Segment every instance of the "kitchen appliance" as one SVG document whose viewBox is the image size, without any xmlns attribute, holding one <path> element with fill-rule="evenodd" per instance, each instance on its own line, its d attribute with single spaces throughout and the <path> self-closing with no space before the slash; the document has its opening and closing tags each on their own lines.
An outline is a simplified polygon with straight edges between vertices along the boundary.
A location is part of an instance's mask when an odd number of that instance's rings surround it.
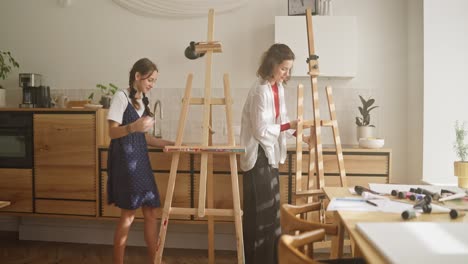
<svg viewBox="0 0 468 264">
<path fill-rule="evenodd" d="M 33 121 L 32 112 L 6 112 L 1 111 L 0 116 L 0 168 L 33 168 Z"/>
<path fill-rule="evenodd" d="M 41 108 L 51 108 L 50 87 L 41 85 L 42 77 L 40 74 L 30 73 L 19 73 L 19 84 L 23 90 L 23 100 L 19 107 L 24 108 L 32 108 L 36 107 Z"/>
</svg>

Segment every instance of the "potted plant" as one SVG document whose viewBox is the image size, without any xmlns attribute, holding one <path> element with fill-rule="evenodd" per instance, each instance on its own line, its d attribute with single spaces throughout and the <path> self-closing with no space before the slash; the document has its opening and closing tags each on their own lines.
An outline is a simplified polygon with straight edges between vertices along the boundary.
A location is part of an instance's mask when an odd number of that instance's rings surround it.
<svg viewBox="0 0 468 264">
<path fill-rule="evenodd" d="M 4 51 L 0 50 L 0 79 L 4 80 L 6 79 L 13 68 L 19 68 L 19 65 L 17 61 L 12 57 L 10 52 L 8 51 Z M 6 92 L 0 83 L 0 107 L 4 107 L 6 105 L 5 98 L 5 94 Z"/>
<path fill-rule="evenodd" d="M 98 84 L 97 83 L 96 88 L 100 90 L 101 94 L 101 98 L 99 102 L 102 106 L 103 104 L 103 108 L 109 108 L 112 97 L 116 92 L 119 88 L 115 85 L 111 83 L 110 82 L 108 86 L 100 84 Z M 88 97 L 89 100 L 93 100 L 94 98 L 94 92 L 92 92 Z"/>
<path fill-rule="evenodd" d="M 366 101 L 360 94 L 359 96 L 360 100 L 362 104 L 363 105 L 358 107 L 361 116 L 356 117 L 357 133 L 357 140 L 359 141 L 360 138 L 373 138 L 375 133 L 375 126 L 371 124 L 370 123 L 370 111 L 371 111 L 379 106 L 371 106 L 375 103 L 375 99 L 370 98 Z"/>
<path fill-rule="evenodd" d="M 464 122 L 460 124 L 458 120 L 455 123 L 455 132 L 456 138 L 453 144 L 453 148 L 459 160 L 454 162 L 454 175 L 458 177 L 458 186 L 462 188 L 468 188 L 468 164 L 467 160 L 468 156 L 468 144 L 465 144 L 465 137 L 468 133 L 465 129 L 465 124 Z"/>
</svg>

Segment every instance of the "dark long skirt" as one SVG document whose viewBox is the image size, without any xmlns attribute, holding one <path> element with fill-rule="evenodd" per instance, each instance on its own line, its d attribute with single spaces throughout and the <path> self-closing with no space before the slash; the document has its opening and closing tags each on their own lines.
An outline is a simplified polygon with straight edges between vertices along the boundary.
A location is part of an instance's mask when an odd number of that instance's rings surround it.
<svg viewBox="0 0 468 264">
<path fill-rule="evenodd" d="M 243 174 L 243 228 L 244 248 L 246 264 L 262 263 L 269 264 L 273 264 L 277 263 L 277 243 L 281 234 L 280 219 L 280 212 L 279 171 L 270 165 L 262 147 L 259 146 L 258 157 L 254 167 Z"/>
</svg>

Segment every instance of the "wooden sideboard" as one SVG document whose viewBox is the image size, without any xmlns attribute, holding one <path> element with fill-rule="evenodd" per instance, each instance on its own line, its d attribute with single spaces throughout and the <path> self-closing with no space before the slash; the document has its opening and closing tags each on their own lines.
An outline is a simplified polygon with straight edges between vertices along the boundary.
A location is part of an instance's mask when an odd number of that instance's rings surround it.
<svg viewBox="0 0 468 264">
<path fill-rule="evenodd" d="M 11 205 L 0 209 L 0 215 L 51 215 L 64 217 L 91 218 L 115 218 L 121 214 L 118 208 L 107 205 L 107 192 L 106 188 L 107 178 L 107 147 L 109 139 L 106 133 L 106 110 L 68 109 L 7 109 L 3 111 L 33 111 L 34 163 L 33 168 L 0 168 L 0 200 L 10 201 Z M 349 186 L 371 183 L 391 183 L 391 149 L 371 150 L 345 146 L 343 150 L 345 166 Z M 183 153 L 180 160 L 173 205 L 179 207 L 198 207 L 198 197 L 200 165 L 200 155 Z M 213 194 L 215 208 L 232 208 L 231 182 L 228 155 L 214 155 L 213 160 L 214 187 Z M 282 203 L 296 203 L 295 188 L 295 153 L 292 149 L 288 154 L 286 162 L 280 166 L 280 198 Z M 172 153 L 163 153 L 162 149 L 150 148 L 149 153 L 155 178 L 163 201 L 165 196 L 170 170 Z M 324 165 L 326 186 L 337 186 L 339 177 L 334 150 L 324 147 Z M 171 218 L 185 221 L 205 221 L 195 216 L 175 216 Z M 308 152 L 304 151 L 303 158 L 303 172 L 307 171 Z M 242 171 L 239 176 L 241 197 L 242 200 Z M 222 217 L 216 220 L 230 220 Z M 138 217 L 142 217 L 141 212 L 137 212 Z"/>
<path fill-rule="evenodd" d="M 343 151 L 348 183 L 349 186 L 358 185 L 365 185 L 369 183 L 391 183 L 391 150 L 387 149 L 370 150 L 354 148 L 345 148 Z M 200 155 L 183 153 L 179 164 L 173 201 L 173 206 L 182 207 L 198 207 L 198 199 L 200 164 Z M 225 155 L 213 155 L 213 173 L 214 181 L 213 196 L 215 208 L 229 209 L 233 207 L 229 163 L 229 157 Z M 295 151 L 289 151 L 287 161 L 280 166 L 280 203 L 296 203 L 295 188 Z M 150 148 L 149 153 L 155 178 L 161 195 L 162 203 L 164 200 L 170 169 L 172 153 L 163 153 L 162 149 Z M 100 184 L 99 191 L 101 199 L 99 199 L 99 217 L 118 217 L 120 213 L 119 209 L 107 203 L 107 189 L 106 185 L 107 179 L 107 147 L 99 147 L 99 180 Z M 324 165 L 326 186 L 339 186 L 339 175 L 337 167 L 336 156 L 334 150 L 324 149 Z M 194 216 L 174 216 L 173 219 L 202 221 L 207 219 Z M 242 171 L 239 176 L 241 199 L 242 205 Z M 308 161 L 308 153 L 303 152 L 303 161 Z M 216 217 L 217 220 L 231 221 L 230 218 Z M 304 162 L 303 171 L 307 171 L 307 162 Z M 143 217 L 139 211 L 137 217 Z"/>
<path fill-rule="evenodd" d="M 33 115 L 34 127 L 33 131 L 34 137 L 34 165 L 35 213 L 96 216 L 96 211 L 96 178 L 95 174 L 96 166 L 96 135 L 95 115 L 87 113 L 73 114 L 60 114 L 42 113 Z"/>
<path fill-rule="evenodd" d="M 12 111 L 19 112 L 28 111 L 32 112 L 33 131 L 31 136 L 33 140 L 32 153 L 34 162 L 32 168 L 0 168 L 0 200 L 10 201 L 11 205 L 0 209 L 0 214 L 33 215 L 56 215 L 78 217 L 97 217 L 97 184 L 96 170 L 97 166 L 96 111 L 88 109 L 24 109 L 2 109 L 2 111 Z"/>
</svg>

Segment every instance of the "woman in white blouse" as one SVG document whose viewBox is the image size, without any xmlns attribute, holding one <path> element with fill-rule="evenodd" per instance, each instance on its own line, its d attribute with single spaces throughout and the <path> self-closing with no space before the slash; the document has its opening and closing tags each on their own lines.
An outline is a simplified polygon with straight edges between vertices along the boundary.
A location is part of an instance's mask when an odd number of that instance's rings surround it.
<svg viewBox="0 0 468 264">
<path fill-rule="evenodd" d="M 247 264 L 256 263 L 276 263 L 276 250 L 277 240 L 281 234 L 279 214 L 280 202 L 278 163 L 284 163 L 286 156 L 286 136 L 290 129 L 296 129 L 298 120 L 289 121 L 284 96 L 284 89 L 283 85 L 289 78 L 295 55 L 287 45 L 281 44 L 273 44 L 263 55 L 260 66 L 257 71 L 258 81 L 249 93 L 244 106 L 242 114 L 240 144 L 246 147 L 246 153 L 241 156 L 240 165 L 244 172 L 243 181 L 243 192 L 244 210 L 243 219 L 245 259 Z"/>
</svg>

